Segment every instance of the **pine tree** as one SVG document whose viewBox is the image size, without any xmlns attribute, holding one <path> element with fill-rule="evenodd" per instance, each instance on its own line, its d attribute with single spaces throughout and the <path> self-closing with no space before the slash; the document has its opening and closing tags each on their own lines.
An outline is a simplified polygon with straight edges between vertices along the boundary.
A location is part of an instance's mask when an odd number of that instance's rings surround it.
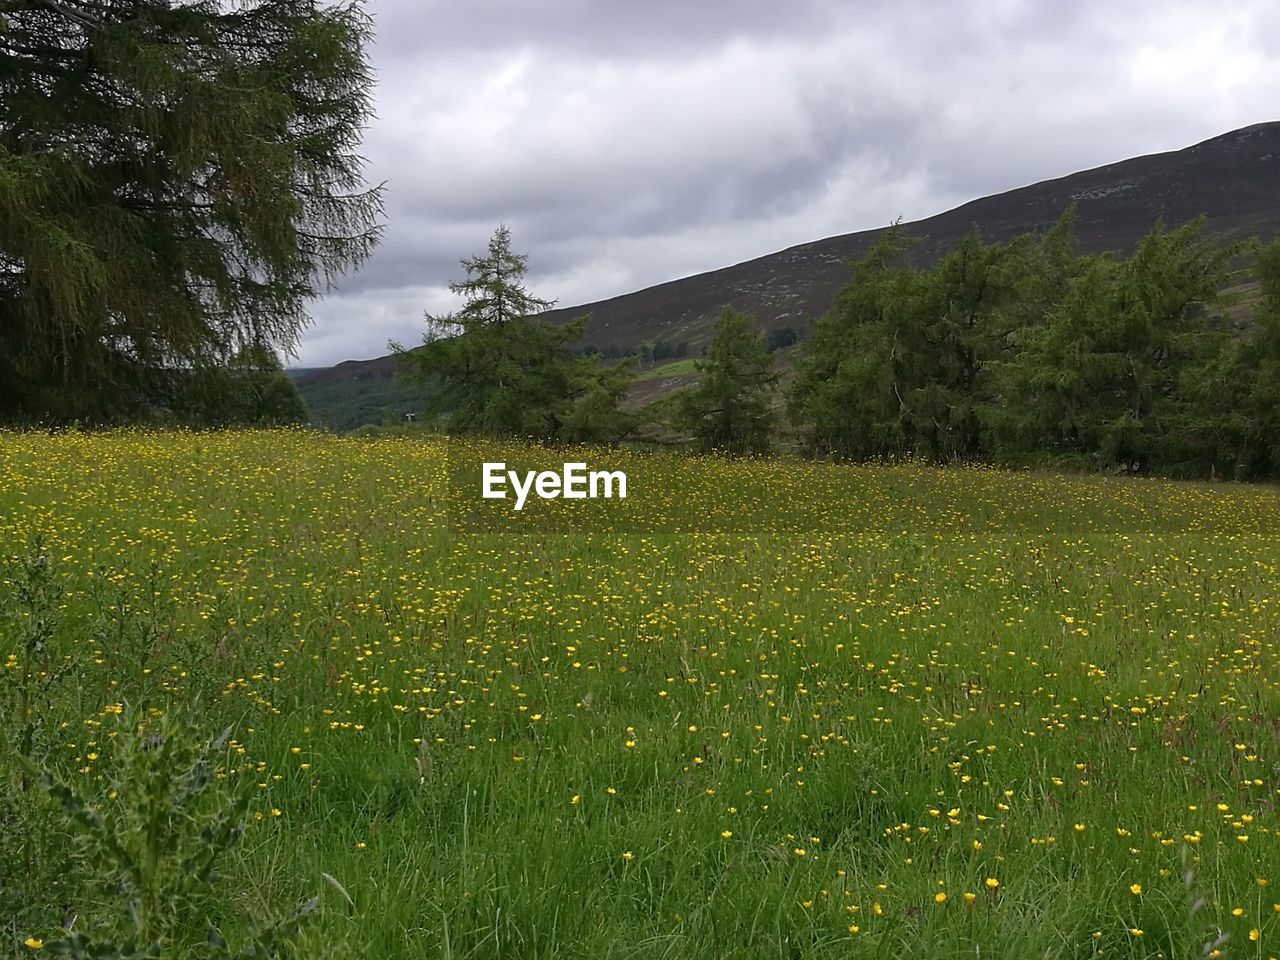
<svg viewBox="0 0 1280 960">
<path fill-rule="evenodd" d="M 243 349 L 226 364 L 201 364 L 189 370 L 173 371 L 171 378 L 171 398 L 167 405 L 170 414 L 178 423 L 198 427 L 263 427 L 301 424 L 308 420 L 307 409 L 295 383 L 284 370 L 278 358 L 265 348 L 251 346 Z"/>
<path fill-rule="evenodd" d="M 895 225 L 875 243 L 862 259 L 850 265 L 851 281 L 840 290 L 830 311 L 814 321 L 812 336 L 800 344 L 796 352 L 795 373 L 788 396 L 788 413 L 809 454 L 861 459 L 903 451 L 900 424 L 903 402 L 893 368 L 898 349 L 895 326 L 889 321 L 913 298 L 918 274 L 901 262 L 913 242 Z"/>
<path fill-rule="evenodd" d="M 772 403 L 772 391 L 777 379 L 763 337 L 750 316 L 730 308 L 725 308 L 714 325 L 713 338 L 704 360 L 695 362 L 701 381 L 672 398 L 677 424 L 691 433 L 700 449 L 718 451 L 734 455 L 759 454 L 768 450 L 776 417 Z"/>
<path fill-rule="evenodd" d="M 1002 270 L 1017 251 L 1017 245 L 985 244 L 974 227 L 956 248 L 948 252 L 932 268 L 919 272 L 913 298 L 893 313 L 896 347 L 891 366 L 896 396 L 901 398 L 900 419 L 903 446 L 916 455 L 939 461 L 978 458 L 983 452 L 979 413 L 983 398 L 980 390 L 982 369 L 997 350 L 996 317 L 1009 295 L 1002 281 Z"/>
<path fill-rule="evenodd" d="M 814 335 L 801 345 L 789 408 L 813 452 L 853 458 L 912 455 L 938 460 L 973 459 L 984 453 L 980 416 L 984 366 L 1002 343 L 994 318 L 1008 296 L 1003 278 L 1009 262 L 1027 243 L 1011 245 L 985 244 L 975 229 L 930 269 L 920 269 L 903 262 L 911 241 L 897 230 L 890 230 L 853 269 L 851 283 L 838 294 L 833 309 L 814 323 Z"/>
<path fill-rule="evenodd" d="M 1224 346 L 1226 334 L 1213 313 L 1221 291 L 1232 277 L 1231 260 L 1241 252 L 1239 246 L 1221 246 L 1203 235 L 1203 219 L 1168 232 L 1158 223 L 1128 259 L 1087 258 L 1060 302 L 1051 306 L 1043 320 L 1020 332 L 1017 356 L 1006 364 L 1001 376 L 1004 395 L 1018 398 L 1014 415 L 1005 421 L 1004 453 L 1074 459 L 1101 468 L 1197 474 L 1208 469 L 1204 445 L 1193 440 L 1206 431 L 1188 384 L 1188 372 L 1209 369 Z"/>
<path fill-rule="evenodd" d="M 372 28 L 357 0 L 324 6 L 316 0 L 253 0 L 232 5 L 216 0 L 0 0 L 0 418 L 104 419 L 135 414 L 148 404 L 158 370 L 226 360 L 246 345 L 288 349 L 305 323 L 307 300 L 368 253 L 378 236 L 381 192 L 365 188 L 357 143 L 370 114 L 371 73 L 364 53 Z"/>
<path fill-rule="evenodd" d="M 1232 479 L 1259 479 L 1280 477 L 1280 240 L 1258 248 L 1252 272 L 1260 290 L 1251 325 L 1212 363 L 1188 378 L 1197 406 L 1199 429 L 1196 435 L 1215 474 Z"/>
<path fill-rule="evenodd" d="M 1245 381 L 1249 387 L 1247 406 L 1250 416 L 1251 433 L 1248 437 L 1248 467 L 1251 477 L 1280 477 L 1280 239 L 1259 250 L 1255 263 L 1255 275 L 1260 287 L 1261 298 L 1255 313 L 1255 326 L 1252 337 L 1238 348 L 1253 369 Z"/>
<path fill-rule="evenodd" d="M 502 224 L 491 237 L 486 254 L 461 260 L 467 278 L 450 284 L 451 291 L 465 301 L 458 312 L 439 316 L 427 314 L 428 330 L 421 345 L 409 351 L 394 341 L 390 346 L 399 358 L 404 376 L 433 390 L 432 410 L 445 414 L 450 432 L 549 440 L 608 441 L 618 439 L 634 425 L 618 406 L 630 383 L 630 367 L 624 364 L 607 368 L 598 357 L 581 355 L 575 348 L 585 328 L 586 316 L 562 325 L 539 320 L 537 315 L 554 305 L 526 291 L 527 256 L 512 252 L 510 230 Z"/>
</svg>

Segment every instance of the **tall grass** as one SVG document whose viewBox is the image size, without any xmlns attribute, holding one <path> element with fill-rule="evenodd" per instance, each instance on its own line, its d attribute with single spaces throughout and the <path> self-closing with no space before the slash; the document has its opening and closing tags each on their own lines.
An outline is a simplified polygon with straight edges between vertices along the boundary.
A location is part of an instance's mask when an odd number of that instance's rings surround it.
<svg viewBox="0 0 1280 960">
<path fill-rule="evenodd" d="M 112 822 L 128 822 L 121 787 L 139 782 L 116 739 L 179 716 L 206 739 L 229 727 L 210 781 L 244 800 L 242 832 L 191 915 L 251 936 L 326 890 L 292 950 L 385 958 L 440 957 L 1267 956 L 1279 950 L 1277 584 L 1280 580 L 1280 501 L 1273 488 L 1067 478 L 980 470 L 727 462 L 588 450 L 601 466 L 619 456 L 647 482 L 632 491 L 627 524 L 482 532 L 448 513 L 448 464 L 468 451 L 410 439 L 363 442 L 291 432 L 208 434 L 0 435 L 0 552 L 10 556 L 0 595 L 0 723 L 6 732 L 0 889 L 12 917 L 3 948 L 16 957 L 92 931 L 86 918 L 103 914 L 105 868 L 18 753 Z"/>
</svg>

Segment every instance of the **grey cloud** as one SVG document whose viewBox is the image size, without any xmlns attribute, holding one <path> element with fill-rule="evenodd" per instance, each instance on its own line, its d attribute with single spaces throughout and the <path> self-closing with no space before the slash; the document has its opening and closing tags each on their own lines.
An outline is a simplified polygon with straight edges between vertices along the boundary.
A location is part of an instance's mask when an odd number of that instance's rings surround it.
<svg viewBox="0 0 1280 960">
<path fill-rule="evenodd" d="M 382 1 L 377 5 L 383 21 L 378 45 L 392 56 L 415 57 L 424 47 L 454 51 L 506 51 L 532 47 L 572 60 L 587 55 L 615 58 L 661 59 L 680 58 L 712 44 L 744 36 L 808 34 L 838 21 L 843 5 L 837 0 L 642 0 L 556 0 L 547 3 L 524 0 L 435 0 Z"/>
</svg>

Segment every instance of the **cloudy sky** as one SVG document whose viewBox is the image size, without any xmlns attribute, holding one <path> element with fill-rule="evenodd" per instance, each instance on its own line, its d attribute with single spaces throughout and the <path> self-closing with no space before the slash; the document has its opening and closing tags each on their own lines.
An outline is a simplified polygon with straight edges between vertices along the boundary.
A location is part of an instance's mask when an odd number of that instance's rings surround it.
<svg viewBox="0 0 1280 960">
<path fill-rule="evenodd" d="M 480 252 L 499 221 L 512 227 L 514 249 L 530 254 L 530 288 L 563 306 L 582 304 L 824 237 L 932 215 L 970 199 L 1123 158 L 1177 148 L 1280 114 L 1280 5 L 1273 0 L 1071 0 L 367 0 L 376 23 L 377 114 L 365 142 L 369 179 L 388 183 L 386 239 L 372 259 L 319 303 L 292 365 L 313 366 L 385 354 L 388 337 L 416 343 L 423 329 L 422 313 L 455 307 L 446 285 L 461 274 L 459 258 Z"/>
</svg>

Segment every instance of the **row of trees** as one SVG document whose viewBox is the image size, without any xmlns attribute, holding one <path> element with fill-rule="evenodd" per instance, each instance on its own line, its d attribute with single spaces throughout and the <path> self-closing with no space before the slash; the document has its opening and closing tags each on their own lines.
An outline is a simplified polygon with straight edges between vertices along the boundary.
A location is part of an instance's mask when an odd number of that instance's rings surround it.
<svg viewBox="0 0 1280 960">
<path fill-rule="evenodd" d="M 984 244 L 976 231 L 929 268 L 914 267 L 906 256 L 911 241 L 893 230 L 854 268 L 854 277 L 800 350 L 786 408 L 809 453 L 847 458 L 911 456 L 1018 464 L 1045 462 L 1183 476 L 1265 477 L 1280 474 L 1280 438 L 1276 416 L 1280 347 L 1280 243 L 1255 251 L 1253 272 L 1262 290 L 1251 324 L 1238 328 L 1228 319 L 1231 302 L 1221 293 L 1237 279 L 1236 265 L 1248 252 L 1242 244 L 1222 246 L 1205 237 L 1202 220 L 1169 231 L 1157 224 L 1128 257 L 1076 254 L 1068 212 L 1051 231 L 1001 244 Z"/>
<path fill-rule="evenodd" d="M 1223 292 L 1236 278 L 1246 247 L 1218 245 L 1205 236 L 1200 220 L 1170 231 L 1158 224 L 1128 257 L 1077 254 L 1069 211 L 1051 230 L 1004 243 L 984 243 L 976 230 L 929 267 L 911 262 L 913 239 L 893 228 L 852 269 L 851 281 L 795 350 L 791 382 L 781 390 L 771 342 L 745 314 L 726 308 L 717 321 L 693 386 L 639 412 L 622 409 L 633 372 L 630 360 L 611 365 L 575 349 L 586 319 L 554 326 L 537 318 L 551 304 L 528 295 L 521 284 L 527 260 L 511 252 L 509 230 L 500 227 L 484 256 L 463 261 L 468 278 L 452 287 L 466 302 L 459 314 L 432 318 L 424 345 L 409 351 L 395 345 L 411 377 L 434 384 L 436 401 L 454 431 L 572 441 L 614 441 L 647 424 L 681 432 L 701 448 L 757 455 L 784 441 L 814 456 L 853 459 L 912 457 L 1019 464 L 1045 463 L 1186 476 L 1272 477 L 1280 474 L 1280 244 L 1254 250 L 1252 272 L 1262 292 L 1249 325 L 1232 325 Z"/>
<path fill-rule="evenodd" d="M 765 346 L 748 316 L 726 310 L 705 358 L 696 365 L 703 378 L 697 386 L 648 411 L 627 410 L 622 405 L 632 384 L 639 357 L 632 355 L 612 364 L 600 353 L 579 347 L 587 316 L 568 323 L 552 324 L 537 316 L 554 305 L 526 291 L 527 256 L 512 251 L 510 231 L 504 224 L 493 234 L 485 254 L 462 260 L 466 278 L 449 286 L 464 304 L 456 314 L 426 316 L 428 328 L 422 343 L 411 350 L 394 341 L 389 344 L 406 378 L 423 386 L 432 399 L 429 412 L 443 417 L 452 432 L 570 442 L 617 442 L 655 419 L 688 430 L 705 448 L 754 453 L 766 447 L 774 416 L 766 390 L 774 380 Z"/>
</svg>

